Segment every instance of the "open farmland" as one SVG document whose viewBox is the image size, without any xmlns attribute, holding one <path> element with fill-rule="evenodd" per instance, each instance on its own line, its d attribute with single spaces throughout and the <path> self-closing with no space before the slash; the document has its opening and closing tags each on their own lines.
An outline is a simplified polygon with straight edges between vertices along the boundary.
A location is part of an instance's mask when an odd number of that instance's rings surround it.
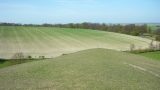
<svg viewBox="0 0 160 90">
<path fill-rule="evenodd" d="M 87 50 L 78 52 L 76 53 L 65 55 L 49 60 L 38 61 L 36 62 L 31 62 L 0 69 L 0 89 L 3 90 L 159 90 L 160 88 L 160 62 L 156 60 L 153 60 L 137 55 L 121 52 L 111 50 L 101 49 L 90 49 L 92 50 Z"/>
<path fill-rule="evenodd" d="M 80 29 L 58 28 L 48 27 L 35 27 L 15 26 L 0 26 L 0 58 L 10 59 L 14 58 L 15 54 L 19 53 L 23 53 L 26 56 L 31 56 L 34 58 L 36 58 L 40 56 L 44 56 L 48 58 L 50 58 L 64 54 L 69 53 L 70 53 L 82 50 L 94 48 L 102 48 L 118 50 L 129 50 L 130 48 L 130 44 L 135 44 L 136 49 L 142 48 L 146 48 L 149 46 L 150 40 L 143 38 L 120 34 L 109 32 L 98 31 L 94 30 Z"/>
</svg>

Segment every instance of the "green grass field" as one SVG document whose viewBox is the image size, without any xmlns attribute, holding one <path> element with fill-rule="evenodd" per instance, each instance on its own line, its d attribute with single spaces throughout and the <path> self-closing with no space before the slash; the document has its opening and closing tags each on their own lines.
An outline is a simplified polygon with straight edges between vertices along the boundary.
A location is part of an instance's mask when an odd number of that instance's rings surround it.
<svg viewBox="0 0 160 90">
<path fill-rule="evenodd" d="M 118 50 L 129 50 L 130 48 L 130 44 L 135 44 L 135 45 L 137 49 L 142 48 L 147 48 L 149 44 L 151 41 L 147 39 L 138 37 L 121 34 L 114 33 L 110 32 L 106 32 L 93 30 L 79 29 L 60 28 L 46 27 L 34 27 L 14 26 L 0 26 L 0 58 L 5 58 L 7 59 L 14 58 L 13 56 L 18 53 L 23 53 L 26 57 L 28 56 L 32 56 L 33 58 L 37 58 L 40 56 L 44 56 L 48 58 L 50 58 L 58 56 L 63 54 L 70 53 L 82 50 L 94 48 L 102 48 Z"/>
<path fill-rule="evenodd" d="M 104 49 L 93 49 L 89 50 L 81 51 L 76 53 L 65 55 L 55 58 L 51 60 L 46 60 L 21 64 L 0 69 L 0 90 L 159 90 L 160 88 L 160 62 L 156 60 L 152 60 L 141 56 L 127 53 Z"/>
<path fill-rule="evenodd" d="M 153 31 L 154 31 L 160 28 L 160 27 L 156 27 L 159 26 L 160 26 L 160 24 L 147 24 L 149 28 Z"/>
<path fill-rule="evenodd" d="M 12 63 L 8 61 L 6 61 L 0 60 L 0 68 L 6 67 L 12 65 Z"/>
<path fill-rule="evenodd" d="M 155 51 L 157 52 L 152 52 L 142 53 L 138 54 L 149 58 L 151 58 L 156 60 L 160 60 L 160 51 Z"/>
<path fill-rule="evenodd" d="M 2 68 L 14 65 L 25 63 L 35 61 L 39 61 L 37 60 L 0 60 L 0 68 Z"/>
</svg>

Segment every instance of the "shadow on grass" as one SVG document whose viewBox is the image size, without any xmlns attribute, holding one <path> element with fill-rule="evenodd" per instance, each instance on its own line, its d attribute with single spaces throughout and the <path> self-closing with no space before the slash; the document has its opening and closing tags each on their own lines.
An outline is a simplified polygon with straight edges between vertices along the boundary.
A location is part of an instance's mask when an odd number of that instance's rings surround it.
<svg viewBox="0 0 160 90">
<path fill-rule="evenodd" d="M 9 66 L 20 64 L 34 61 L 39 61 L 41 59 L 35 59 L 37 60 L 33 59 L 28 60 L 26 59 L 15 59 L 17 60 L 13 59 L 15 60 L 11 59 L 13 60 L 9 59 L 11 60 L 0 59 L 0 68 L 3 68 Z"/>
<path fill-rule="evenodd" d="M 7 60 L 1 59 L 0 60 L 0 64 L 7 62 L 5 61 Z"/>
</svg>

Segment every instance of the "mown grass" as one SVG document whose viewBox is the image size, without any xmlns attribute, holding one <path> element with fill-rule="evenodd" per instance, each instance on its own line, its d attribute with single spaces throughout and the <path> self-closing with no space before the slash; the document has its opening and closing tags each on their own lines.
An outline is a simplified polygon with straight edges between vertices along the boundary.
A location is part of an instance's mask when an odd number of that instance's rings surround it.
<svg viewBox="0 0 160 90">
<path fill-rule="evenodd" d="M 160 88 L 159 83 L 160 85 L 160 77 L 156 76 L 160 74 L 160 62 L 155 60 L 151 60 L 147 58 L 137 55 L 122 52 L 112 51 L 114 50 L 98 49 L 95 49 L 91 50 L 87 50 L 65 55 L 55 58 L 51 60 L 46 60 L 21 64 L 5 68 L 0 69 L 0 85 L 1 85 L 0 89 L 5 90 L 11 90 L 9 89 L 16 90 L 157 90 Z M 130 66 L 130 64 L 135 65 L 141 67 L 141 68 L 137 68 Z M 145 68 L 145 70 L 141 69 L 142 68 Z M 157 75 L 154 74 L 156 73 Z"/>
</svg>

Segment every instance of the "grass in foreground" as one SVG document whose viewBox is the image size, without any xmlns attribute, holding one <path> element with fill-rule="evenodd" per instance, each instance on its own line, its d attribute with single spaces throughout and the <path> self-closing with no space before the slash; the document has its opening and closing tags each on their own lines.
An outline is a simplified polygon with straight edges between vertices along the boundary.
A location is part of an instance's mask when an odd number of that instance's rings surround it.
<svg viewBox="0 0 160 90">
<path fill-rule="evenodd" d="M 147 58 L 140 56 L 132 54 L 102 49 L 94 49 L 92 50 L 88 50 L 82 51 L 75 53 L 61 56 L 51 60 L 46 60 L 21 64 L 5 68 L 0 69 L 0 85 L 1 85 L 0 89 L 5 90 L 10 90 L 8 89 L 17 90 L 157 90 L 160 88 L 159 83 L 160 85 L 160 71 L 159 73 L 160 67 L 160 62 L 155 60 L 151 60 Z"/>
</svg>

